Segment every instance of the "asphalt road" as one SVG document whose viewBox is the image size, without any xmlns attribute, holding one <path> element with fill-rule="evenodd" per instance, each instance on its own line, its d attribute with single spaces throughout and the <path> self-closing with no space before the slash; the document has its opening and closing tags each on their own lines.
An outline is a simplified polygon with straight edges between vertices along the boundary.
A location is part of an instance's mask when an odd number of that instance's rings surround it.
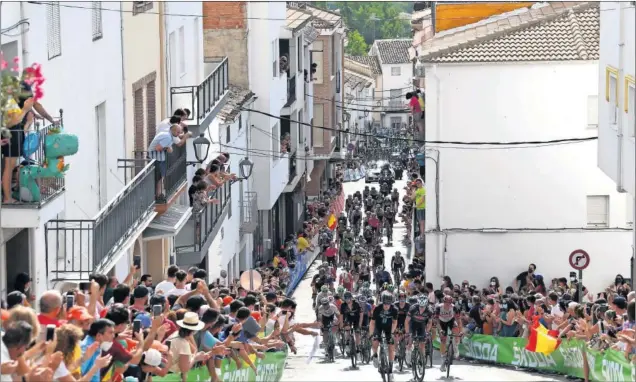
<svg viewBox="0 0 636 382">
<path fill-rule="evenodd" d="M 350 360 L 337 353 L 335 363 L 325 363 L 323 350 L 319 349 L 313 359 L 308 364 L 308 358 L 315 338 L 309 336 L 303 336 L 296 334 L 297 355 L 290 354 L 283 376 L 282 381 L 297 382 L 308 381 L 381 381 L 381 376 L 372 364 L 367 365 L 358 362 L 357 369 L 352 369 Z M 567 381 L 566 377 L 541 374 L 526 371 L 475 363 L 471 361 L 458 360 L 452 365 L 449 380 L 468 381 Z M 315 322 L 315 315 L 311 305 L 311 279 L 316 271 L 317 262 L 310 269 L 299 285 L 293 296 L 297 303 L 296 318 L 297 322 Z M 399 242 L 405 231 L 404 225 L 398 220 L 394 230 L 394 245 L 390 247 L 385 247 L 387 268 L 390 264 L 390 260 L 395 251 L 400 250 L 403 254 L 407 253 L 406 248 Z M 425 381 L 447 380 L 446 373 L 440 372 L 441 358 L 436 350 L 432 367 L 426 370 Z M 345 195 L 351 194 L 358 190 L 362 191 L 365 185 L 364 180 L 356 182 L 345 183 Z M 403 372 L 394 371 L 394 381 L 398 382 L 413 380 L 412 371 L 406 368 Z M 398 181 L 395 186 L 401 193 L 406 181 Z"/>
</svg>

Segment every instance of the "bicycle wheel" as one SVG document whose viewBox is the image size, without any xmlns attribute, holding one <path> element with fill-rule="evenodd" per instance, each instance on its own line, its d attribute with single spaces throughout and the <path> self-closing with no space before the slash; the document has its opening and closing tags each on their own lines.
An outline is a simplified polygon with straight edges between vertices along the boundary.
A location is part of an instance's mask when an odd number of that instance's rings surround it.
<svg viewBox="0 0 636 382">
<path fill-rule="evenodd" d="M 339 349 L 341 353 L 343 356 L 347 354 L 345 352 L 346 348 L 346 341 L 344 331 L 340 330 L 338 332 L 338 343 Z"/>
<path fill-rule="evenodd" d="M 404 362 L 406 354 L 405 344 L 405 340 L 403 338 L 403 340 L 399 342 L 397 355 L 399 371 L 402 372 L 403 370 Z"/>
<path fill-rule="evenodd" d="M 426 367 L 426 359 L 421 353 L 417 344 L 416 343 L 413 351 L 411 363 L 412 363 L 412 368 L 414 376 L 414 380 L 421 382 L 424 380 L 425 371 Z"/>
<path fill-rule="evenodd" d="M 451 367 L 454 355 L 454 348 L 452 338 L 451 336 L 450 346 L 449 344 L 447 351 L 446 363 L 447 369 L 446 368 L 447 380 L 450 376 L 450 367 Z"/>
<path fill-rule="evenodd" d="M 330 337 L 329 346 L 329 359 L 331 363 L 335 362 L 335 340 L 333 332 L 330 332 L 330 334 L 329 339 Z"/>
<path fill-rule="evenodd" d="M 383 382 L 387 382 L 388 377 L 386 372 L 388 369 L 388 361 L 385 360 L 386 356 L 383 345 L 381 345 L 380 355 L 379 356 L 380 358 L 379 371 L 381 375 Z"/>
<path fill-rule="evenodd" d="M 424 359 L 424 366 L 426 366 L 426 360 L 428 357 L 429 364 L 432 369 L 433 365 L 433 351 L 432 340 L 430 336 L 427 336 L 426 346 L 425 351 L 426 349 L 426 356 Z"/>
<path fill-rule="evenodd" d="M 362 362 L 366 364 L 369 364 L 371 360 L 371 345 L 367 334 L 365 332 L 363 335 L 363 339 L 361 344 L 362 350 L 361 348 L 362 356 Z"/>
<path fill-rule="evenodd" d="M 349 337 L 350 347 L 349 346 L 350 355 L 352 366 L 352 368 L 356 368 L 357 364 L 357 351 L 355 337 L 354 333 L 350 333 Z"/>
</svg>

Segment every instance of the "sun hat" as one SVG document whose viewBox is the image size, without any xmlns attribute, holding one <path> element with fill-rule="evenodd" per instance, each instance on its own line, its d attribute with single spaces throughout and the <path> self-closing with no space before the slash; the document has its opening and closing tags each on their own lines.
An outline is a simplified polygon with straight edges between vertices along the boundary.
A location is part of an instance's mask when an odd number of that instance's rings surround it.
<svg viewBox="0 0 636 382">
<path fill-rule="evenodd" d="M 186 312 L 183 319 L 177 321 L 177 325 L 183 328 L 188 329 L 194 331 L 199 331 L 204 327 L 204 323 L 200 321 L 198 314 L 194 312 Z"/>
<path fill-rule="evenodd" d="M 158 350 L 154 349 L 151 348 L 144 352 L 144 363 L 147 365 L 157 367 L 161 364 L 162 357 L 160 352 Z"/>
</svg>

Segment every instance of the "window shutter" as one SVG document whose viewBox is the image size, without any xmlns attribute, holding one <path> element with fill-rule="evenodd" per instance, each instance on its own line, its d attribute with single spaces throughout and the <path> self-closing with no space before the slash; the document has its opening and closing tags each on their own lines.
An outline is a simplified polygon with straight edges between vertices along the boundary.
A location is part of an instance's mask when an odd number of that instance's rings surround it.
<svg viewBox="0 0 636 382">
<path fill-rule="evenodd" d="M 147 125 L 146 129 L 147 135 L 147 144 L 149 145 L 152 140 L 156 134 L 156 126 L 157 122 L 156 117 L 156 103 L 155 84 L 154 80 L 148 83 L 146 87 L 146 117 Z"/>
<path fill-rule="evenodd" d="M 598 96 L 594 95 L 589 95 L 587 102 L 587 122 L 588 128 L 598 128 Z"/>
<path fill-rule="evenodd" d="M 596 195 L 592 196 L 587 196 L 587 220 L 588 226 L 597 227 L 609 227 L 609 196 L 605 195 Z"/>
<path fill-rule="evenodd" d="M 101 2 L 92 2 L 92 37 L 94 41 L 102 37 L 102 17 Z"/>
<path fill-rule="evenodd" d="M 61 30 L 60 9 L 59 2 L 47 4 L 47 42 L 48 58 L 49 60 L 61 55 Z"/>
<path fill-rule="evenodd" d="M 144 134 L 144 122 L 143 99 L 143 88 L 135 90 L 133 95 L 134 109 L 133 114 L 134 112 L 134 147 L 135 151 L 145 151 L 147 148 L 145 139 Z"/>
</svg>

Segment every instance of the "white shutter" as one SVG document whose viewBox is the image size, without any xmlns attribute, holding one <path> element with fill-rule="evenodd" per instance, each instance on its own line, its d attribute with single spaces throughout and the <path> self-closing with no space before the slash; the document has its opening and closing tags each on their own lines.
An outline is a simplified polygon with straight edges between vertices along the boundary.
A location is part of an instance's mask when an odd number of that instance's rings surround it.
<svg viewBox="0 0 636 382">
<path fill-rule="evenodd" d="M 102 37 L 102 15 L 101 2 L 92 2 L 92 37 L 94 41 Z"/>
<path fill-rule="evenodd" d="M 48 59 L 50 60 L 61 55 L 61 32 L 60 9 L 59 2 L 47 3 L 47 41 Z"/>
<path fill-rule="evenodd" d="M 598 95 L 591 95 L 587 97 L 587 128 L 598 128 Z"/>
<path fill-rule="evenodd" d="M 593 196 L 587 196 L 587 225 L 591 227 L 609 227 L 609 196 L 605 195 L 595 195 Z"/>
<path fill-rule="evenodd" d="M 618 107 L 617 90 L 618 82 L 617 77 L 610 73 L 609 78 L 609 104 L 608 102 L 610 124 L 616 124 L 618 115 Z"/>
</svg>

